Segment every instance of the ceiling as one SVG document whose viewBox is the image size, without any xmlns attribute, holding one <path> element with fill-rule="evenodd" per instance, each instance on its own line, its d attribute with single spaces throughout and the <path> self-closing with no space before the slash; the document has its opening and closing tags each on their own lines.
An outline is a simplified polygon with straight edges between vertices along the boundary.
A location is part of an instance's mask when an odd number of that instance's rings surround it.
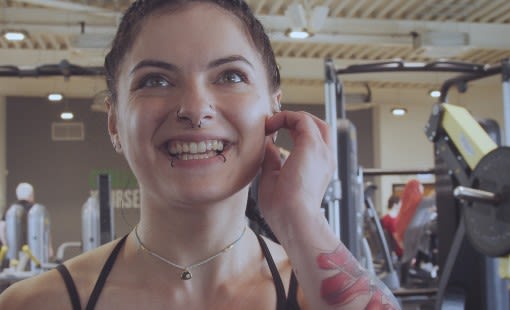
<svg viewBox="0 0 510 310">
<path fill-rule="evenodd" d="M 270 36 L 282 73 L 283 83 L 294 85 L 318 85 L 323 83 L 325 57 L 331 57 L 339 69 L 349 65 L 399 59 L 409 62 L 430 62 L 447 59 L 453 61 L 483 64 L 498 64 L 502 59 L 510 57 L 510 0 L 504 0 L 266 0 L 247 0 L 249 4 L 264 24 Z M 29 37 L 21 42 L 10 42 L 0 37 L 0 65 L 13 65 L 23 67 L 55 63 L 65 59 L 74 64 L 86 66 L 101 66 L 105 52 L 114 33 L 122 12 L 133 1 L 129 0 L 0 0 L 0 31 L 8 29 L 25 30 Z M 437 74 L 431 77 L 414 74 L 379 74 L 350 75 L 344 80 L 352 85 L 368 83 L 371 87 L 426 88 L 439 85 L 442 80 Z M 288 7 L 295 2 L 301 3 L 307 15 L 308 27 L 315 27 L 314 36 L 303 40 L 290 39 L 284 34 L 292 25 L 292 20 L 285 14 Z M 310 18 L 314 7 L 325 6 L 329 9 L 327 18 L 320 19 L 322 26 L 317 26 L 318 19 Z"/>
</svg>

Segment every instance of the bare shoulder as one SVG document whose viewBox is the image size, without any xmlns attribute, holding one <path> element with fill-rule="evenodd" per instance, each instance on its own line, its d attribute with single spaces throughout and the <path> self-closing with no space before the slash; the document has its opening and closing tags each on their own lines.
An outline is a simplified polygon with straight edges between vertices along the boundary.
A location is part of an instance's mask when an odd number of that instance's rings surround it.
<svg viewBox="0 0 510 310">
<path fill-rule="evenodd" d="M 68 304 L 62 304 L 62 293 L 65 289 L 63 282 L 56 270 L 50 270 L 39 275 L 15 283 L 7 288 L 0 296 L 0 309 L 10 309 L 15 310 L 20 309 L 58 309 L 65 308 Z"/>
<path fill-rule="evenodd" d="M 56 269 L 52 269 L 33 277 L 17 282 L 9 287 L 0 294 L 0 309 L 21 310 L 25 310 L 36 309 L 40 310 L 51 309 L 71 309 L 71 304 L 67 290 L 61 275 Z M 115 244 L 110 243 L 96 249 L 80 255 L 65 262 L 65 264 L 70 273 L 77 288 L 82 302 L 90 292 L 104 263 Z"/>
</svg>

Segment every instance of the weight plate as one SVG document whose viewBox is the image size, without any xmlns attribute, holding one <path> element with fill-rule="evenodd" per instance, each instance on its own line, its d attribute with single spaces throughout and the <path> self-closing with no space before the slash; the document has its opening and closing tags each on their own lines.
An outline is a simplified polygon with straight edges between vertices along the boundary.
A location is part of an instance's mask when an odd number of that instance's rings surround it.
<svg viewBox="0 0 510 310">
<path fill-rule="evenodd" d="M 497 193 L 501 199 L 498 204 L 493 204 L 481 202 L 468 202 L 464 203 L 463 214 L 466 227 L 466 232 L 470 241 L 474 248 L 486 255 L 496 257 L 510 255 L 510 147 L 500 147 L 485 155 L 479 162 L 473 171 L 471 177 L 471 187 L 477 189 Z"/>
</svg>

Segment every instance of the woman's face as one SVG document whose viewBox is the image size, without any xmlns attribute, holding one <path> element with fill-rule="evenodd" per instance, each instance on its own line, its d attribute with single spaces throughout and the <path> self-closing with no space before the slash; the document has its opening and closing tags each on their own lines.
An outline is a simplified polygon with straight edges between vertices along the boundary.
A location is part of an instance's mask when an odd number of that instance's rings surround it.
<svg viewBox="0 0 510 310">
<path fill-rule="evenodd" d="M 263 158 L 265 143 L 270 140 L 265 135 L 265 120 L 272 112 L 279 99 L 279 93 L 270 93 L 265 69 L 259 54 L 253 45 L 240 20 L 230 13 L 214 5 L 205 3 L 194 3 L 174 12 L 168 11 L 150 17 L 142 24 L 142 28 L 121 66 L 118 82 L 118 99 L 115 109 L 109 109 L 109 129 L 112 136 L 120 141 L 124 155 L 138 179 L 142 192 L 146 198 L 166 203 L 197 204 L 223 200 L 246 186 L 255 175 Z M 178 118 L 178 113 L 185 118 Z"/>
</svg>

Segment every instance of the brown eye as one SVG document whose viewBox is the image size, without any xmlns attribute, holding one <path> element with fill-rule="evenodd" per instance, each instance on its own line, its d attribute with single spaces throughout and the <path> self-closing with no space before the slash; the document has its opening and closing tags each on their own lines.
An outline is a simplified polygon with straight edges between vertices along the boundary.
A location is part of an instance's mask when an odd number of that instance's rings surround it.
<svg viewBox="0 0 510 310">
<path fill-rule="evenodd" d="M 140 84 L 140 88 L 153 88 L 168 87 L 171 85 L 164 77 L 158 76 L 148 76 L 142 80 Z"/>
<path fill-rule="evenodd" d="M 246 80 L 243 74 L 233 71 L 226 71 L 228 72 L 224 72 L 220 77 L 219 76 L 218 83 L 223 84 L 235 84 L 245 82 Z"/>
</svg>

